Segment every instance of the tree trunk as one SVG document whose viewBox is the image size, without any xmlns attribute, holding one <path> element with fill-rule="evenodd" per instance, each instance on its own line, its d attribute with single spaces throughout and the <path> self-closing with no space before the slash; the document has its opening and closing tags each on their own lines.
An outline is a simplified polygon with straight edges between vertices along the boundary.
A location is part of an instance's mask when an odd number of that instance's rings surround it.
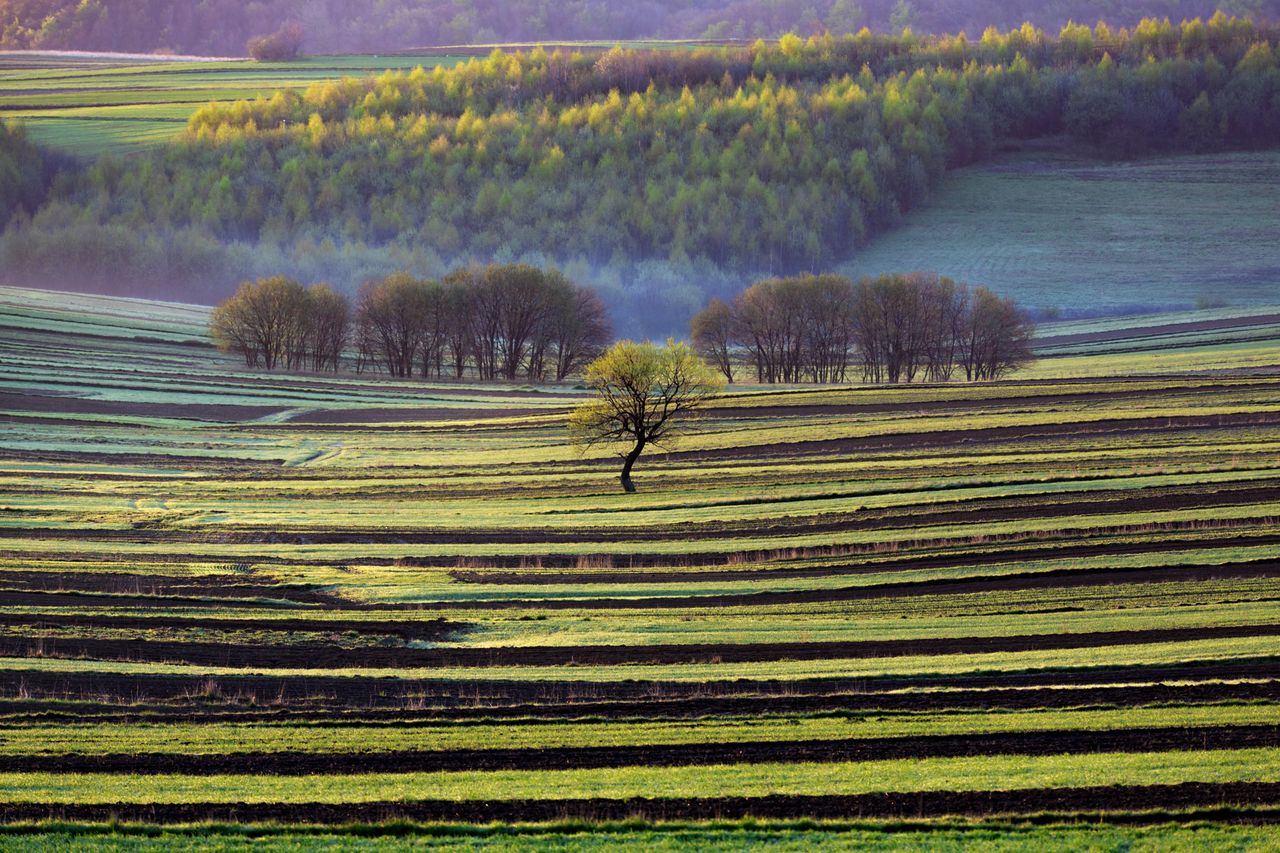
<svg viewBox="0 0 1280 853">
<path fill-rule="evenodd" d="M 634 493 L 636 490 L 631 478 L 631 471 L 635 462 L 639 457 L 645 446 L 645 441 L 642 439 L 637 442 L 635 446 L 628 454 L 625 458 L 624 465 L 621 474 L 621 481 L 623 488 L 626 493 Z"/>
</svg>

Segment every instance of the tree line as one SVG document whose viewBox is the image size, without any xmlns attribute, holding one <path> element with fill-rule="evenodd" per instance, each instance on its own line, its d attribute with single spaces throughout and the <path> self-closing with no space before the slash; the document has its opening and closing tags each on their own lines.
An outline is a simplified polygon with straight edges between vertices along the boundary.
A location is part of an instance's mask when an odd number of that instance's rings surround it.
<svg viewBox="0 0 1280 853">
<path fill-rule="evenodd" d="M 1148 16 L 1171 16 L 1175 19 L 1211 15 L 1220 4 L 1214 0 L 876 0 L 577 0 L 565 4 L 543 0 L 383 0 L 365 5 L 332 0 L 202 0 L 198 4 L 181 0 L 6 0 L 0 26 L 0 49 L 160 50 L 211 55 L 239 55 L 251 39 L 276 32 L 285 23 L 299 26 L 312 53 L 371 52 L 419 46 L 542 40 L 613 40 L 647 38 L 771 38 L 790 32 L 806 35 L 855 32 L 866 26 L 877 32 L 899 32 L 905 27 L 925 33 L 967 32 L 976 36 L 989 26 L 1016 27 L 1024 21 L 1055 29 L 1069 22 L 1106 20 L 1126 25 Z M 1280 17 L 1277 0 L 1237 0 L 1232 6 L 1268 20 Z"/>
<path fill-rule="evenodd" d="M 686 317 L 706 299 L 699 286 L 727 294 L 754 276 L 833 267 L 928 199 L 947 169 L 986 158 L 1004 141 L 1066 133 L 1083 148 L 1127 156 L 1152 151 L 1209 151 L 1280 143 L 1279 31 L 1219 15 L 1208 21 L 1145 21 L 1130 30 L 1069 26 L 1053 37 L 1032 27 L 968 38 L 911 36 L 785 37 L 777 43 L 703 50 L 497 53 L 462 65 L 315 84 L 306 90 L 198 109 L 182 141 L 122 163 L 109 158 L 56 182 L 45 203 L 0 240 L 0 275 L 14 280 L 114 278 L 165 287 L 177 277 L 223 288 L 262 269 L 256 257 L 299 278 L 382 275 L 387 256 L 419 276 L 439 278 L 451 267 L 489 261 L 555 265 L 599 284 L 623 317 L 645 319 L 642 329 L 670 331 L 669 316 Z M 316 258 L 332 258 L 331 271 L 311 271 Z"/>
<path fill-rule="evenodd" d="M 350 336 L 351 308 L 346 297 L 323 282 L 308 287 L 284 275 L 243 283 L 233 296 L 215 308 L 210 320 L 210 336 L 219 349 L 241 355 L 247 367 L 282 368 L 289 370 L 338 370 Z"/>
<path fill-rule="evenodd" d="M 872 383 L 946 382 L 962 373 L 967 381 L 999 379 L 1030 361 L 1035 324 L 1015 303 L 984 288 L 973 289 L 935 273 L 888 274 L 855 282 L 842 276 L 831 274 L 775 278 L 757 282 L 728 303 L 715 298 L 691 320 L 691 336 L 698 352 L 732 383 L 745 366 L 762 383 L 841 383 L 857 377 Z"/>
<path fill-rule="evenodd" d="M 25 218 L 38 209 L 59 166 L 65 165 L 59 158 L 42 149 L 30 140 L 22 126 L 0 120 L 0 229 L 16 217 Z"/>
<path fill-rule="evenodd" d="M 527 378 L 531 381 L 563 381 L 603 352 L 614 337 L 605 307 L 593 290 L 574 284 L 559 272 L 518 264 L 462 268 L 435 282 L 400 272 L 364 283 L 354 304 L 325 284 L 307 286 L 280 276 L 245 283 L 212 313 L 211 336 L 220 349 L 241 355 L 249 367 L 338 371 L 345 363 L 359 372 L 378 369 L 396 377 L 507 379 Z"/>
</svg>

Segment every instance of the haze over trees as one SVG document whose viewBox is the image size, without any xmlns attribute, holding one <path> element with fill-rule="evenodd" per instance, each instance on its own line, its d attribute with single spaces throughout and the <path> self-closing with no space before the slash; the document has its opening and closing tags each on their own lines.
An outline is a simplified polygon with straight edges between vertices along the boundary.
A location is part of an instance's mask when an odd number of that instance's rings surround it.
<svg viewBox="0 0 1280 853">
<path fill-rule="evenodd" d="M 3 275 L 18 282 L 48 279 L 101 289 L 107 275 L 144 290 L 191 282 L 187 298 L 216 293 L 267 268 L 310 280 L 359 281 L 403 268 L 423 278 L 440 278 L 452 267 L 491 261 L 554 265 L 597 288 L 634 334 L 672 331 L 713 294 L 728 296 L 752 279 L 836 266 L 927 199 L 947 169 L 985 159 L 1006 141 L 1065 134 L 1081 151 L 1117 155 L 1259 147 L 1280 143 L 1279 31 L 1220 16 L 1179 25 L 1148 20 L 1132 30 L 1070 26 L 1053 38 L 1031 27 L 969 39 L 872 36 L 785 38 L 775 45 L 690 51 L 502 54 L 456 67 L 326 83 L 253 101 L 204 107 L 193 115 L 184 141 L 123 163 L 107 159 L 59 182 L 41 208 L 0 240 Z"/>
<path fill-rule="evenodd" d="M 702 38 L 775 38 L 791 31 L 803 35 L 856 32 L 865 26 L 879 32 L 900 32 L 904 26 L 921 33 L 966 32 L 975 38 L 989 26 L 1012 29 L 1025 21 L 1055 30 L 1071 21 L 1091 23 L 1104 18 L 1114 25 L 1131 25 L 1146 16 L 1207 17 L 1218 9 L 1275 21 L 1280 15 L 1278 0 L 926 0 L 579 0 L 567 4 L 542 0 L 381 0 L 375 3 L 349 3 L 338 0 L 203 0 L 197 4 L 180 0 L 7 0 L 0 24 L 0 48 L 74 49 L 148 52 L 157 50 L 225 56 L 242 54 L 249 40 L 275 33 L 286 22 L 302 28 L 308 52 L 375 52 L 415 46 L 571 39 Z"/>
<path fill-rule="evenodd" d="M 612 326 L 603 304 L 593 290 L 573 284 L 559 272 L 518 264 L 463 268 L 452 273 L 439 282 L 416 279 L 404 272 L 368 282 L 360 290 L 356 311 L 359 364 L 379 367 L 397 377 L 463 377 L 469 371 L 483 380 L 527 378 L 532 381 L 562 381 L 601 353 L 613 338 Z"/>
<path fill-rule="evenodd" d="M 624 492 L 636 492 L 631 476 L 634 465 L 645 449 L 653 446 L 670 447 L 697 408 L 720 391 L 725 381 L 686 343 L 668 340 L 665 346 L 624 340 L 616 344 L 586 367 L 585 382 L 596 396 L 571 412 L 569 424 L 571 439 L 582 447 L 604 444 L 618 447 L 623 463 L 620 479 Z"/>
<path fill-rule="evenodd" d="M 4 227 L 5 221 L 15 216 L 27 217 L 36 210 L 43 200 L 54 171 L 56 162 L 30 140 L 21 126 L 0 121 L 0 227 Z"/>
<path fill-rule="evenodd" d="M 285 25 L 275 32 L 249 39 L 247 49 L 250 56 L 258 61 L 287 61 L 299 57 L 304 37 L 301 26 L 295 23 Z"/>
<path fill-rule="evenodd" d="M 698 351 L 731 382 L 737 364 L 751 367 L 758 383 L 839 383 L 856 379 L 874 383 L 947 382 L 961 372 L 967 381 L 998 379 L 1030 361 L 1035 325 L 1011 300 L 1000 298 L 983 287 L 975 290 L 934 273 L 889 274 L 855 283 L 842 276 L 828 274 L 769 279 L 755 283 L 728 304 L 715 299 L 692 319 L 691 336 Z"/>
</svg>

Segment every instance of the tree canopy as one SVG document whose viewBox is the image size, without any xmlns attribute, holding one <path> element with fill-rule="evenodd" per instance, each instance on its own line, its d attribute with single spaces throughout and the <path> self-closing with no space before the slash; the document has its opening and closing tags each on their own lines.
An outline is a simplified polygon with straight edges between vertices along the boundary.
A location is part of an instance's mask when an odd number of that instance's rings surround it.
<svg viewBox="0 0 1280 853">
<path fill-rule="evenodd" d="M 617 343 L 587 367 L 584 382 L 594 393 L 594 398 L 571 412 L 569 426 L 572 440 L 582 447 L 602 444 L 617 447 L 623 462 L 620 478 L 625 492 L 636 491 L 631 475 L 634 464 L 644 450 L 651 446 L 670 446 L 687 422 L 688 416 L 723 387 L 724 381 L 718 373 L 707 365 L 688 344 L 669 340 L 665 346 L 624 340 Z"/>
<path fill-rule="evenodd" d="M 871 0 L 573 0 L 382 0 L 354 4 L 339 0 L 200 0 L 6 0 L 0 26 L 0 48 L 152 51 L 158 50 L 215 55 L 241 55 L 250 39 L 274 33 L 285 23 L 300 25 L 311 53 L 372 52 L 419 46 L 550 40 L 614 40 L 652 38 L 747 39 L 777 37 L 793 32 L 804 35 L 855 32 L 866 26 L 878 32 L 899 32 L 905 26 L 919 33 L 967 32 L 975 37 L 988 27 L 1015 28 L 1025 21 L 1055 29 L 1070 22 L 1106 20 L 1116 25 L 1130 25 L 1145 16 L 1170 16 L 1176 19 L 1210 15 L 1223 4 L 1215 0 Z M 1280 17 L 1278 0 L 1238 0 L 1230 6 L 1268 20 Z"/>
<path fill-rule="evenodd" d="M 358 281 L 402 268 L 424 278 L 478 262 L 552 264 L 597 287 L 635 335 L 672 331 L 714 292 L 727 296 L 753 278 L 833 267 L 928 199 L 947 169 L 982 160 L 1008 141 L 1066 134 L 1085 151 L 1116 155 L 1258 147 L 1280 143 L 1280 31 L 1219 15 L 1206 22 L 1145 21 L 1131 30 L 1067 26 L 1055 37 L 1029 26 L 980 38 L 857 35 L 783 38 L 776 44 L 684 51 L 496 52 L 460 66 L 318 83 L 307 89 L 199 109 L 182 141 L 123 163 L 109 158 L 58 184 L 27 227 L 7 233 L 0 247 L 6 277 L 98 279 L 108 256 L 112 275 L 138 282 L 194 281 L 193 287 L 225 288 L 263 266 L 301 278 Z"/>
<path fill-rule="evenodd" d="M 773 278 L 754 283 L 728 304 L 715 298 L 691 321 L 691 337 L 699 352 L 731 382 L 738 364 L 751 365 L 758 383 L 840 383 L 856 377 L 859 360 L 862 381 L 880 383 L 947 382 L 961 369 L 968 381 L 997 379 L 1030 362 L 1035 325 L 1016 304 L 981 287 L 974 289 L 933 273 L 893 273 L 854 282 L 844 276 L 829 274 Z"/>
</svg>

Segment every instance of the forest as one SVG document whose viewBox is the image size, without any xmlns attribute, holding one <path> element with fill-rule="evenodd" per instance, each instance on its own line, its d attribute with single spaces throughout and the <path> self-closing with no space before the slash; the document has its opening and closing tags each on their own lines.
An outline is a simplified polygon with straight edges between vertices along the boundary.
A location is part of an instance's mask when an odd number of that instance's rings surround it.
<svg viewBox="0 0 1280 853">
<path fill-rule="evenodd" d="M 401 268 L 429 278 L 475 262 L 556 264 L 572 278 L 595 285 L 632 335 L 679 329 L 710 293 L 730 296 L 753 278 L 828 268 L 926 201 L 947 170 L 987 158 L 1006 142 L 1061 134 L 1081 149 L 1110 156 L 1265 147 L 1280 142 L 1280 30 L 1218 15 L 1177 25 L 1149 19 L 1131 30 L 1068 25 L 1055 38 L 1031 26 L 980 37 L 786 36 L 776 43 L 682 51 L 612 50 L 605 53 L 501 52 L 458 66 L 315 84 L 305 91 L 201 108 L 191 117 L 185 139 L 148 155 L 101 161 L 57 177 L 36 213 L 15 215 L 0 245 L 5 275 L 15 280 L 52 277 L 90 288 L 127 278 L 138 291 L 184 281 L 193 300 L 218 295 L 264 268 L 345 286 Z"/>
<path fill-rule="evenodd" d="M 28 215 L 36 210 L 42 201 L 57 165 L 58 158 L 53 157 L 32 142 L 20 125 L 9 125 L 0 121 L 0 212 L 9 211 L 9 216 Z"/>
<path fill-rule="evenodd" d="M 197 4 L 172 0 L 8 0 L 0 5 L 0 48 L 156 51 L 225 56 L 243 56 L 251 39 L 265 37 L 290 24 L 301 28 L 304 49 L 312 53 L 375 52 L 423 46 L 547 40 L 607 40 L 655 38 L 720 39 L 775 38 L 790 32 L 806 35 L 856 32 L 865 26 L 879 32 L 900 32 L 905 26 L 922 33 L 980 33 L 990 26 L 1011 29 L 1026 21 L 1055 30 L 1069 22 L 1091 23 L 1104 19 L 1116 25 L 1132 25 L 1143 17 L 1206 18 L 1218 10 L 1270 21 L 1280 16 L 1278 0 L 901 0 L 642 0 L 628 4 L 612 0 L 572 0 L 558 4 L 544 0 L 385 0 L 354 4 L 330 0 L 263 0 L 249 4 L 234 0 L 203 0 Z"/>
</svg>

